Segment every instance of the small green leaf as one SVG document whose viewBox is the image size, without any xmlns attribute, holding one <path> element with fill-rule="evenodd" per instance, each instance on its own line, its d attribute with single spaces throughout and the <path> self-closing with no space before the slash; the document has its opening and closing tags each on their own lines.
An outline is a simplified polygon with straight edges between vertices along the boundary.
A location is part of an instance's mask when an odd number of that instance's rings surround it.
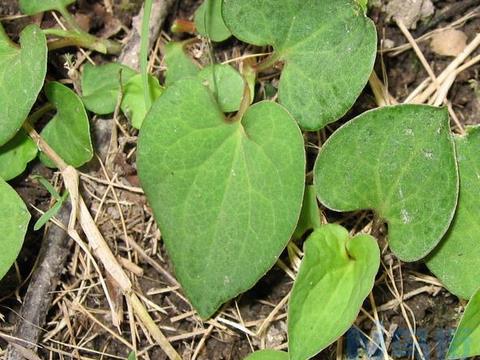
<svg viewBox="0 0 480 360">
<path fill-rule="evenodd" d="M 38 231 L 40 229 L 52 218 L 60 211 L 61 207 L 65 201 L 68 197 L 68 192 L 66 191 L 61 197 L 57 199 L 57 200 L 52 207 L 48 210 L 38 219 L 34 225 L 34 231 Z"/>
<path fill-rule="evenodd" d="M 208 37 L 215 42 L 220 42 L 229 38 L 232 34 L 225 24 L 222 15 L 222 0 L 205 0 L 195 13 L 195 23 L 197 30 L 200 34 Z"/>
<path fill-rule="evenodd" d="M 476 356 L 480 356 L 480 291 L 476 291 L 470 300 L 463 315 L 450 346 L 447 357 L 449 360 L 469 358 Z"/>
<path fill-rule="evenodd" d="M 143 81 L 142 76 L 138 74 L 129 79 L 129 80 L 125 85 L 121 106 L 121 110 L 130 121 L 133 127 L 140 129 L 140 128 L 147 113 L 144 97 Z M 152 103 L 162 94 L 163 90 L 159 83 L 158 79 L 150 75 L 148 76 L 151 101 Z"/>
<path fill-rule="evenodd" d="M 321 227 L 320 211 L 318 206 L 315 187 L 311 185 L 307 185 L 305 188 L 304 198 L 300 216 L 296 229 L 293 235 L 293 239 L 300 239 L 308 230 L 312 230 Z"/>
<path fill-rule="evenodd" d="M 35 25 L 29 25 L 22 32 L 20 36 L 21 48 L 18 48 L 8 37 L 5 33 L 2 26 L 0 24 L 0 79 L 2 79 L 0 83 L 0 146 L 6 144 L 9 140 L 13 138 L 24 122 L 37 98 L 42 86 L 46 74 L 47 62 L 47 48 L 46 39 L 40 28 Z"/>
<path fill-rule="evenodd" d="M 127 360 L 135 360 L 137 359 L 136 355 L 134 351 L 133 351 L 129 353 Z"/>
<path fill-rule="evenodd" d="M 0 177 L 7 181 L 12 179 L 24 172 L 28 163 L 36 157 L 37 153 L 37 146 L 30 138 L 23 129 L 20 129 L 13 139 L 12 139 L 4 145 L 0 147 Z"/>
<path fill-rule="evenodd" d="M 468 128 L 468 135 L 464 137 L 456 137 L 457 158 L 460 178 L 460 191 L 458 205 L 454 219 L 450 228 L 446 235 L 426 260 L 427 266 L 442 282 L 451 293 L 468 300 L 480 287 L 480 278 L 477 272 L 471 270 L 480 268 L 480 223 L 477 218 L 480 213 L 480 200 L 479 196 L 480 180 L 480 127 Z"/>
<path fill-rule="evenodd" d="M 360 94 L 368 80 L 374 64 L 377 43 L 375 25 L 365 15 L 354 0 L 307 1 L 289 0 L 265 0 L 261 1 L 241 0 L 223 0 L 223 18 L 235 37 L 245 42 L 260 46 L 273 45 L 274 53 L 266 64 L 271 65 L 281 60 L 286 63 L 281 76 L 279 88 L 279 100 L 286 107 L 305 130 L 317 130 L 338 119 L 347 112 Z"/>
<path fill-rule="evenodd" d="M 59 11 L 64 9 L 71 4 L 75 3 L 75 0 L 19 0 L 20 9 L 23 14 L 30 15 L 34 15 L 38 13 L 47 11 L 51 10 L 55 10 Z"/>
<path fill-rule="evenodd" d="M 160 228 L 177 276 L 193 306 L 204 319 L 210 317 L 221 304 L 252 287 L 274 263 L 287 244 L 295 228 L 301 208 L 304 186 L 305 155 L 302 136 L 296 123 L 282 107 L 272 102 L 261 102 L 248 109 L 241 121 L 228 122 L 218 107 L 210 91 L 195 78 L 187 78 L 168 87 L 149 112 L 140 131 L 138 150 L 138 169 L 141 182 Z"/>
<path fill-rule="evenodd" d="M 289 358 L 288 353 L 282 351 L 268 350 L 261 350 L 253 353 L 246 357 L 244 360 L 289 360 Z"/>
<path fill-rule="evenodd" d="M 57 82 L 51 82 L 46 85 L 46 94 L 49 100 L 56 108 L 57 112 L 53 119 L 48 123 L 42 131 L 41 135 L 44 139 L 63 159 L 66 163 L 75 167 L 79 167 L 89 161 L 93 156 L 93 151 L 90 133 L 90 127 L 89 120 L 82 102 L 80 98 L 69 88 Z M 40 152 L 40 159 L 47 167 L 55 167 L 55 164 L 44 154 Z"/>
<path fill-rule="evenodd" d="M 15 261 L 22 246 L 30 218 L 30 215 L 24 203 L 13 188 L 12 188 L 0 177 L 0 230 L 2 234 L 0 238 L 0 263 L 0 280 L 5 275 Z"/>
<path fill-rule="evenodd" d="M 191 77 L 197 77 L 206 85 L 210 88 L 223 112 L 233 112 L 239 109 L 244 93 L 244 81 L 242 75 L 236 70 L 228 64 L 215 64 L 207 66 L 200 70 L 192 61 L 184 51 L 184 43 L 170 42 L 166 48 L 165 62 L 167 66 L 166 79 L 167 86 L 172 84 L 177 81 Z"/>
<path fill-rule="evenodd" d="M 224 65 L 215 64 L 206 67 L 199 72 L 197 76 L 201 79 L 204 84 L 208 86 L 214 95 L 220 107 L 223 112 L 233 112 L 239 109 L 243 97 L 244 89 L 244 81 L 241 75 L 234 68 L 229 65 Z"/>
<path fill-rule="evenodd" d="M 82 100 L 88 110 L 100 115 L 110 114 L 114 112 L 119 98 L 120 88 L 120 84 L 125 85 L 137 72 L 125 66 L 115 63 L 109 63 L 109 64 L 98 66 L 87 64 L 84 67 L 81 80 L 83 97 Z"/>
<path fill-rule="evenodd" d="M 347 230 L 338 225 L 324 225 L 312 233 L 305 243 L 305 254 L 291 294 L 289 305 L 288 316 L 289 351 L 291 360 L 306 360 L 318 353 L 334 342 L 350 328 L 357 316 L 364 300 L 372 290 L 380 262 L 380 252 L 375 239 L 367 234 L 360 234 L 350 238 Z"/>
<path fill-rule="evenodd" d="M 388 238 L 391 249 L 402 261 L 416 261 L 426 256 L 439 242 L 447 230 L 453 218 L 457 202 L 458 188 L 458 178 L 453 139 L 449 127 L 448 110 L 420 105 L 401 105 L 382 108 L 367 112 L 350 121 L 334 133 L 322 147 L 315 165 L 315 183 L 319 199 L 325 206 L 338 211 L 352 211 L 362 209 L 372 209 L 388 223 Z"/>
<path fill-rule="evenodd" d="M 165 55 L 164 60 L 167 68 L 165 81 L 165 85 L 168 86 L 179 80 L 184 78 L 197 76 L 199 71 L 199 67 L 193 63 L 189 56 L 186 54 L 184 49 L 186 42 L 168 42 L 165 47 Z"/>
</svg>

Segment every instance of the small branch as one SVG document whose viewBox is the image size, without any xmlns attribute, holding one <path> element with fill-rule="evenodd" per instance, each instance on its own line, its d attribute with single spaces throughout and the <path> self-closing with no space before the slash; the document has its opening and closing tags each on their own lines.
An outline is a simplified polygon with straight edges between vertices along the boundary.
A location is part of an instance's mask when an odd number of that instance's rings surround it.
<svg viewBox="0 0 480 360">
<path fill-rule="evenodd" d="M 54 294 L 51 290 L 56 288 L 61 272 L 64 267 L 69 251 L 67 232 L 56 226 L 49 226 L 46 231 L 43 239 L 40 251 L 32 277 L 26 293 L 20 313 L 16 323 L 14 337 L 22 340 L 23 346 L 30 350 L 35 350 L 37 346 L 31 345 L 37 343 L 42 335 L 42 330 Z M 24 352 L 19 351 L 18 347 L 14 346 L 14 343 L 9 343 L 5 360 L 21 360 L 25 358 Z M 63 223 L 67 223 L 70 212 L 70 208 L 69 204 L 65 204 L 60 211 L 58 215 L 59 220 Z"/>
</svg>

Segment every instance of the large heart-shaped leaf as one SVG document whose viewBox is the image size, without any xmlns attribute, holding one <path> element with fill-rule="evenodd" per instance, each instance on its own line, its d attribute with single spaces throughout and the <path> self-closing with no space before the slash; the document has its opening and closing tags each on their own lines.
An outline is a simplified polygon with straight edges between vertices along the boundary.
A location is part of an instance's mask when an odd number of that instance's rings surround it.
<svg viewBox="0 0 480 360">
<path fill-rule="evenodd" d="M 128 67 L 117 63 L 110 63 L 105 65 L 95 66 L 88 64 L 84 66 L 81 80 L 82 88 L 82 99 L 87 109 L 97 114 L 104 115 L 113 113 L 119 100 L 119 95 L 121 87 L 120 84 L 124 87 L 129 80 L 137 73 Z"/>
<path fill-rule="evenodd" d="M 2 145 L 14 137 L 28 115 L 42 87 L 46 73 L 47 59 L 47 49 L 46 40 L 44 35 L 38 26 L 34 25 L 27 26 L 22 32 L 20 37 L 21 49 L 12 43 L 0 24 L 0 138 L 0 145 Z"/>
<path fill-rule="evenodd" d="M 73 4 L 76 0 L 19 0 L 19 3 L 21 12 L 27 15 L 33 15 L 42 12 L 52 10 L 57 10 L 59 11 L 65 9 L 68 5 Z"/>
<path fill-rule="evenodd" d="M 46 85 L 46 94 L 49 100 L 56 108 L 57 112 L 54 118 L 46 125 L 41 134 L 44 139 L 63 159 L 66 163 L 75 167 L 79 167 L 89 161 L 93 156 L 93 151 L 90 132 L 90 127 L 89 120 L 81 100 L 72 90 L 58 82 L 51 82 Z M 43 163 L 50 167 L 55 167 L 55 164 L 44 154 L 40 152 L 40 158 Z"/>
<path fill-rule="evenodd" d="M 257 351 L 251 354 L 244 359 L 245 360 L 289 360 L 289 356 L 288 353 L 282 351 L 268 350 L 260 350 L 262 351 Z"/>
<path fill-rule="evenodd" d="M 470 300 L 466 308 L 459 325 L 456 331 L 453 339 L 450 345 L 447 357 L 449 360 L 471 358 L 469 357 L 480 356 L 480 291 L 476 291 Z"/>
<path fill-rule="evenodd" d="M 413 261 L 423 258 L 438 244 L 450 225 L 456 208 L 458 191 L 458 178 L 453 139 L 449 129 L 448 110 L 420 105 L 400 105 L 392 107 L 386 107 L 364 113 L 343 126 L 329 138 L 320 151 L 315 167 L 315 181 L 319 200 L 327 207 L 340 211 L 350 211 L 362 209 L 372 209 L 388 223 L 388 237 L 391 250 L 403 261 Z"/>
<path fill-rule="evenodd" d="M 275 52 L 267 64 L 283 60 L 286 64 L 282 73 L 279 88 L 279 99 L 305 130 L 316 130 L 336 120 L 347 112 L 361 92 L 369 77 L 373 67 L 376 51 L 376 32 L 373 22 L 368 19 L 355 0 L 332 0 L 328 1 L 308 0 L 224 0 L 223 13 L 226 24 L 237 38 L 255 45 L 273 45 Z"/>
<path fill-rule="evenodd" d="M 456 138 L 457 157 L 460 179 L 460 190 L 458 206 L 456 212 L 455 217 L 449 230 L 440 244 L 427 259 L 426 263 L 428 267 L 452 293 L 465 299 L 469 299 L 480 286 L 480 278 L 474 269 L 480 268 L 480 223 L 478 218 L 480 210 L 480 127 L 468 128 L 468 136 Z"/>
<path fill-rule="evenodd" d="M 324 225 L 313 232 L 305 242 L 305 254 L 291 294 L 288 313 L 289 350 L 291 360 L 306 360 L 324 349 L 336 340 L 349 329 L 357 316 L 363 302 L 373 288 L 375 278 L 380 262 L 380 252 L 375 239 L 369 235 L 363 234 L 350 238 L 347 230 L 338 225 Z"/>
<path fill-rule="evenodd" d="M 22 200 L 14 190 L 0 177 L 0 230 L 2 234 L 0 238 L 0 263 L 0 280 L 4 276 L 16 259 L 22 246 L 30 218 L 30 214 Z"/>
<path fill-rule="evenodd" d="M 21 174 L 25 170 L 28 163 L 36 157 L 37 153 L 37 146 L 26 133 L 22 128 L 7 144 L 0 147 L 0 177 L 7 181 L 12 179 Z"/>
<path fill-rule="evenodd" d="M 175 267 L 176 274 L 192 304 L 203 318 L 211 316 L 221 304 L 251 287 L 273 264 L 288 242 L 298 219 L 303 196 L 305 160 L 303 139 L 296 123 L 282 107 L 272 102 L 261 102 L 248 109 L 241 121 L 228 121 L 222 114 L 211 92 L 195 78 L 178 81 L 166 89 L 147 116 L 140 132 L 138 155 L 138 169 L 141 181 L 160 227 L 168 251 Z"/>
<path fill-rule="evenodd" d="M 222 0 L 205 0 L 195 13 L 195 24 L 198 32 L 203 35 L 209 37 L 212 41 L 219 42 L 223 41 L 229 38 L 232 34 L 225 24 L 222 15 Z"/>
</svg>

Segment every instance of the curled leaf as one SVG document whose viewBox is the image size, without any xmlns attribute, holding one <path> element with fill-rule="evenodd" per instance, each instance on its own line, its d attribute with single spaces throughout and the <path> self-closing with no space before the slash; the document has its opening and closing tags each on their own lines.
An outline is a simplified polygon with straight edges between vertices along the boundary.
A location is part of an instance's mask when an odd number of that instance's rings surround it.
<svg viewBox="0 0 480 360">
<path fill-rule="evenodd" d="M 350 238 L 347 230 L 338 225 L 324 225 L 314 231 L 305 242 L 305 254 L 291 294 L 288 313 L 289 350 L 291 360 L 306 360 L 323 350 L 348 330 L 356 318 L 364 300 L 372 290 L 380 262 L 380 252 L 375 239 L 369 235 L 361 234 Z"/>
</svg>

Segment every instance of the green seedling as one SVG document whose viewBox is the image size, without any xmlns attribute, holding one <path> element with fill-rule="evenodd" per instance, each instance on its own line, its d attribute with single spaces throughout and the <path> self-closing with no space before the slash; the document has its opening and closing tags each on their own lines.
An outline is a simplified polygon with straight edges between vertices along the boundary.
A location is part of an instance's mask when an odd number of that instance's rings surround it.
<svg viewBox="0 0 480 360">
<path fill-rule="evenodd" d="M 325 206 L 337 211 L 374 210 L 377 219 L 388 223 L 388 243 L 397 257 L 408 262 L 422 259 L 453 293 L 470 301 L 450 348 L 449 359 L 480 354 L 479 281 L 475 270 L 480 252 L 478 245 L 478 158 L 476 149 L 480 146 L 480 130 L 472 127 L 466 136 L 455 137 L 450 133 L 448 113 L 445 109 L 419 105 L 402 105 L 375 109 L 359 116 L 337 129 L 321 147 L 314 169 L 312 186 L 310 172 L 306 178 L 305 142 L 300 130 L 318 130 L 342 117 L 355 102 L 370 76 L 376 53 L 376 33 L 373 23 L 365 16 L 366 0 L 299 1 L 295 0 L 207 0 L 196 13 L 197 30 L 214 42 L 226 40 L 232 34 L 242 41 L 274 51 L 266 60 L 241 59 L 241 74 L 230 65 L 212 63 L 201 69 L 183 50 L 188 41 L 164 46 L 166 71 L 164 84 L 147 72 L 148 24 L 152 0 L 145 1 L 140 72 L 115 63 L 100 66 L 84 65 L 81 97 L 59 82 L 48 82 L 44 92 L 49 102 L 29 116 L 45 80 L 47 52 L 45 33 L 58 39 L 48 43 L 50 49 L 74 44 L 100 51 L 117 51 L 116 44 L 96 38 L 78 28 L 67 9 L 73 0 L 19 1 L 25 15 L 52 10 L 61 13 L 69 28 L 65 30 L 26 27 L 20 35 L 20 47 L 12 42 L 0 26 L 0 195 L 0 228 L 5 235 L 0 241 L 0 279 L 16 260 L 30 219 L 26 206 L 7 182 L 22 173 L 37 154 L 35 125 L 46 143 L 69 165 L 82 166 L 93 157 L 89 120 L 85 108 L 101 116 L 123 111 L 133 127 L 140 129 L 137 156 L 139 176 L 183 290 L 202 319 L 211 317 L 221 305 L 250 288 L 273 266 L 292 238 L 299 242 L 312 230 L 304 245 L 305 253 L 288 303 L 288 352 L 265 350 L 248 355 L 248 360 L 307 360 L 337 340 L 350 327 L 373 286 L 381 256 L 374 238 L 364 233 L 351 236 L 340 225 L 322 225 L 317 199 Z M 273 101 L 254 102 L 258 74 L 274 68 L 281 73 L 278 92 L 279 105 Z M 56 214 L 69 194 L 60 195 L 42 180 L 56 202 L 34 226 L 39 229 Z M 36 121 L 55 109 L 55 116 L 46 123 Z M 276 90 L 268 83 L 261 83 L 266 90 L 276 100 Z M 48 166 L 55 166 L 42 152 L 39 157 Z"/>
</svg>

